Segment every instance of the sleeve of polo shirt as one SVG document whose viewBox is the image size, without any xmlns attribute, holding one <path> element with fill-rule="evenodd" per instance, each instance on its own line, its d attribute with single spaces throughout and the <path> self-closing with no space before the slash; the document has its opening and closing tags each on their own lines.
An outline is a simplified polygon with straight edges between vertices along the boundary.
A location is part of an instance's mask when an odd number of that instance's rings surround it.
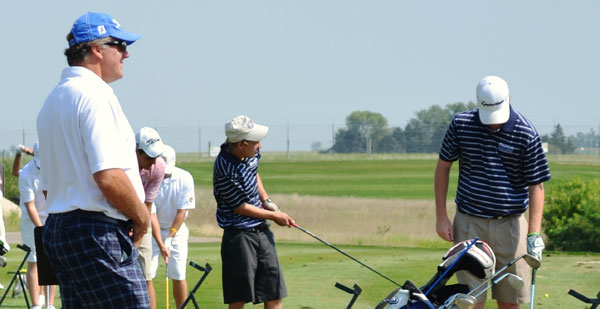
<svg viewBox="0 0 600 309">
<path fill-rule="evenodd" d="M 33 179 L 24 173 L 21 173 L 19 180 L 20 202 L 24 203 L 34 201 L 35 197 L 33 182 Z"/>
<path fill-rule="evenodd" d="M 154 202 L 158 194 L 159 189 L 164 178 L 165 164 L 164 160 L 160 157 L 158 157 L 155 162 L 153 166 L 150 174 L 150 178 L 146 186 L 145 191 L 145 202 Z"/>
<path fill-rule="evenodd" d="M 192 176 L 189 172 L 185 171 L 181 176 L 181 180 L 182 180 L 181 184 L 180 193 L 178 196 L 178 202 L 177 200 L 178 209 L 195 209 L 195 202 L 194 181 Z"/>
<path fill-rule="evenodd" d="M 102 170 L 117 168 L 127 168 L 126 164 L 123 159 L 130 155 L 129 151 L 133 152 L 136 149 L 129 149 L 125 141 L 125 133 L 119 120 L 124 116 L 116 97 L 97 95 L 83 103 L 80 112 L 80 130 L 89 164 L 92 174 Z"/>
<path fill-rule="evenodd" d="M 214 193 L 225 203 L 221 206 L 228 206 L 231 208 L 235 208 L 239 207 L 245 203 L 249 203 L 250 199 L 244 191 L 242 186 L 239 182 L 237 176 L 232 174 L 233 172 L 228 170 L 223 162 L 217 159 L 215 162 L 214 177 L 213 181 L 214 189 Z"/>
<path fill-rule="evenodd" d="M 546 157 L 539 136 L 536 131 L 536 135 L 529 142 L 524 154 L 523 166 L 525 178 L 528 185 L 535 185 L 547 181 L 551 178 L 550 172 Z"/>
<path fill-rule="evenodd" d="M 458 144 L 456 130 L 456 118 L 454 117 L 449 126 L 447 130 L 444 138 L 442 144 L 439 155 L 439 158 L 445 161 L 450 162 L 456 161 L 458 158 Z"/>
</svg>

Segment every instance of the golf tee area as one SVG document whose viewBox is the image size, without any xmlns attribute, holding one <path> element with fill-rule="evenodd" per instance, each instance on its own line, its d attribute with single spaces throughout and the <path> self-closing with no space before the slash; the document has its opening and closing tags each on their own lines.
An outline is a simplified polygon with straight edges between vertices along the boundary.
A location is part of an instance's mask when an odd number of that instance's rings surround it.
<svg viewBox="0 0 600 309">
<path fill-rule="evenodd" d="M 261 163 L 260 170 L 261 178 L 272 199 L 301 226 L 381 273 L 402 284 L 407 279 L 421 287 L 434 275 L 443 255 L 453 245 L 440 239 L 435 232 L 435 213 L 433 195 L 433 175 L 437 155 L 329 155 L 295 154 L 290 158 L 280 154 L 266 152 Z M 271 224 L 289 295 L 283 299 L 284 308 L 345 308 L 353 296 L 335 286 L 336 282 L 351 288 L 355 283 L 363 290 L 352 308 L 373 308 L 397 288 L 394 284 L 352 260 L 295 228 L 286 228 Z M 191 210 L 186 222 L 191 231 L 188 259 L 203 267 L 207 263 L 213 268 L 194 295 L 201 308 L 224 308 L 221 287 L 220 230 L 215 219 L 216 206 L 212 193 L 212 159 L 183 155 L 178 158 L 178 166 L 192 173 L 196 186 L 196 209 Z M 588 252 L 559 252 L 546 250 L 536 276 L 535 306 L 542 308 L 584 308 L 588 305 L 567 294 L 572 289 L 593 298 L 600 289 L 600 254 Z M 577 177 L 586 180 L 600 178 L 600 157 L 590 162 L 578 157 L 549 157 L 552 180 L 546 184 L 546 195 L 559 183 Z M 0 282 L 7 288 L 24 254 L 17 246 L 18 241 L 5 256 L 8 261 L 7 267 L 0 268 Z M 165 261 L 161 261 L 154 283 L 158 308 L 165 308 Z M 13 299 L 12 287 L 1 308 L 26 308 L 22 294 Z M 448 209 L 453 217 L 453 201 L 458 171 L 456 167 L 452 170 L 448 196 Z M 187 271 L 188 289 L 192 289 L 204 273 L 189 265 Z M 8 231 L 18 232 L 18 225 L 5 215 Z M 248 304 L 246 308 L 262 308 L 263 304 L 255 305 Z M 495 308 L 495 302 L 488 301 L 486 308 Z M 60 298 L 58 294 L 54 305 L 60 309 Z M 170 308 L 175 308 L 174 298 L 169 297 Z M 448 284 L 456 282 L 454 277 Z"/>
</svg>

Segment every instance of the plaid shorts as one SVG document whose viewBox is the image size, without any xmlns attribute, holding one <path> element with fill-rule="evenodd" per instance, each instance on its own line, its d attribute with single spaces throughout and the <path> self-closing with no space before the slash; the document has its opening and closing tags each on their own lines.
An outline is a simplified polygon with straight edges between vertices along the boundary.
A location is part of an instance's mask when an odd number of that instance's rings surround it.
<svg viewBox="0 0 600 309">
<path fill-rule="evenodd" d="M 138 253 L 128 236 L 125 225 L 116 224 L 78 215 L 77 211 L 58 214 L 51 214 L 46 221 L 43 232 L 44 250 L 52 267 L 56 274 L 59 282 L 63 308 L 150 308 L 149 299 L 145 280 L 138 262 Z"/>
</svg>

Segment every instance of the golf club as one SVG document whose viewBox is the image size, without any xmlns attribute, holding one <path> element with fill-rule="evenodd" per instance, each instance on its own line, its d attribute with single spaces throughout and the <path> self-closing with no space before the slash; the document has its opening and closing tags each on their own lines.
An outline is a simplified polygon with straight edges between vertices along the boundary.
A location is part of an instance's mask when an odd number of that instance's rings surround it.
<svg viewBox="0 0 600 309">
<path fill-rule="evenodd" d="M 515 289 L 519 289 L 523 286 L 523 282 L 522 278 L 516 275 L 509 273 L 507 273 L 493 280 L 491 284 L 484 289 L 480 291 L 475 295 L 471 294 L 476 290 L 473 290 L 467 294 L 459 293 L 456 294 L 451 297 L 441 306 L 438 308 L 445 309 L 472 309 L 478 303 L 476 298 L 482 294 L 502 280 L 506 279 L 511 286 Z"/>
<path fill-rule="evenodd" d="M 291 225 L 302 231 L 307 234 L 328 246 L 349 258 L 370 270 L 387 280 L 400 287 L 401 285 L 388 277 L 384 275 L 367 265 L 353 257 L 336 247 L 332 245 L 326 241 L 320 238 L 311 232 L 301 227 L 295 223 L 292 223 Z"/>
<path fill-rule="evenodd" d="M 535 277 L 537 269 L 535 267 L 532 271 L 531 285 L 530 298 L 530 309 L 533 309 L 534 307 L 534 303 L 535 285 Z"/>
<path fill-rule="evenodd" d="M 166 256 L 165 259 L 165 263 L 166 275 L 165 279 L 166 289 L 166 309 L 169 309 L 169 286 L 168 267 L 168 256 Z"/>
<path fill-rule="evenodd" d="M 523 285 L 523 279 L 520 277 L 511 273 L 506 273 L 492 281 L 490 285 L 473 296 L 476 298 L 478 297 L 485 292 L 490 288 L 494 286 L 501 281 L 505 279 L 506 279 L 510 286 L 514 288 L 515 290 L 520 289 Z"/>
<path fill-rule="evenodd" d="M 485 285 L 503 272 L 518 261 L 518 260 L 523 259 L 524 259 L 529 266 L 533 269 L 538 269 L 541 263 L 537 258 L 531 255 L 527 254 L 524 254 L 517 257 L 510 261 L 504 266 L 496 272 L 493 276 L 488 279 L 481 282 L 478 286 L 471 290 L 472 291 L 468 294 L 471 294 L 483 287 Z"/>
</svg>

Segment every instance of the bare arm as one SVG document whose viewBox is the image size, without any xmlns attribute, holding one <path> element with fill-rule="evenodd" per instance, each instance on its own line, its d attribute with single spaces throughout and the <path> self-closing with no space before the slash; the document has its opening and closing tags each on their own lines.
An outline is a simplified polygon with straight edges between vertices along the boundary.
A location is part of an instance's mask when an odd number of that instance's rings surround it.
<svg viewBox="0 0 600 309">
<path fill-rule="evenodd" d="M 529 186 L 529 196 L 530 200 L 529 207 L 529 224 L 528 233 L 541 232 L 541 224 L 543 213 L 545 194 L 543 183 L 540 184 Z"/>
<path fill-rule="evenodd" d="M 435 170 L 434 179 L 434 190 L 436 210 L 436 232 L 444 240 L 452 242 L 454 240 L 452 224 L 448 216 L 446 203 L 449 181 L 449 176 L 452 163 L 439 159 Z"/>
<path fill-rule="evenodd" d="M 123 170 L 119 169 L 108 169 L 97 172 L 93 175 L 96 182 L 100 190 L 106 198 L 108 202 L 133 221 L 134 224 L 132 240 L 138 248 L 144 234 L 146 233 L 150 218 L 148 210 L 145 204 L 140 201 L 135 191 L 131 182 Z"/>
<path fill-rule="evenodd" d="M 42 224 L 34 201 L 30 201 L 28 202 L 24 202 L 24 206 L 25 205 L 28 212 L 29 217 L 36 227 L 42 226 Z"/>
<path fill-rule="evenodd" d="M 174 237 L 176 233 L 173 229 L 177 231 L 179 230 L 185 219 L 187 213 L 187 209 L 178 209 L 175 217 L 173 221 L 169 232 L 168 237 Z"/>
<path fill-rule="evenodd" d="M 233 211 L 238 214 L 254 218 L 271 220 L 281 226 L 286 226 L 290 227 L 294 224 L 294 220 L 286 214 L 281 212 L 281 213 L 271 211 L 259 208 L 253 205 L 245 203 Z"/>
<path fill-rule="evenodd" d="M 20 162 L 21 164 L 22 154 L 18 152 L 17 152 L 14 159 L 11 173 L 13 176 L 17 177 L 19 176 Z"/>
</svg>

